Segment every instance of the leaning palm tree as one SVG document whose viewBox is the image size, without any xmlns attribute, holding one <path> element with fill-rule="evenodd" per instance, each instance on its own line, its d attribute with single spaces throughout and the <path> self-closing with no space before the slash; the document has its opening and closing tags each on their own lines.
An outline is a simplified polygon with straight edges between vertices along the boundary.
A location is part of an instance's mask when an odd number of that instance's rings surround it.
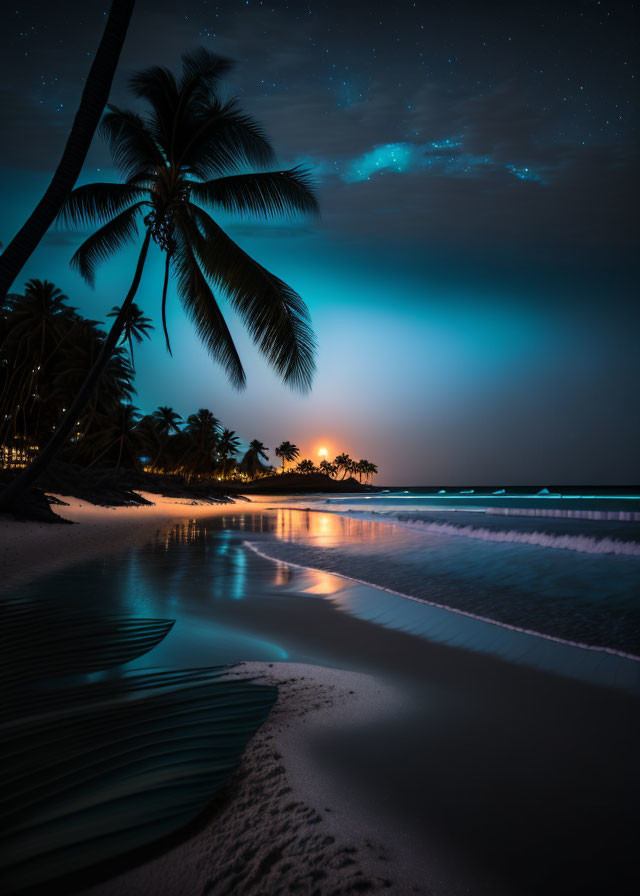
<svg viewBox="0 0 640 896">
<path fill-rule="evenodd" d="M 231 67 L 231 63 L 200 48 L 185 55 L 179 80 L 167 69 L 155 67 L 136 74 L 130 82 L 134 94 L 150 106 L 144 115 L 110 106 L 101 126 L 125 183 L 95 183 L 77 188 L 67 199 L 62 214 L 64 222 L 82 228 L 101 225 L 76 251 L 71 262 L 89 283 L 94 283 L 97 266 L 136 238 L 141 224 L 143 236 L 132 284 L 109 333 L 100 356 L 48 444 L 32 464 L 9 484 L 0 498 L 0 506 L 10 506 L 64 444 L 121 335 L 130 306 L 138 290 L 151 242 L 166 256 L 161 311 L 166 341 L 170 347 L 165 313 L 169 278 L 174 275 L 181 304 L 212 357 L 221 364 L 234 387 L 245 385 L 245 371 L 212 289 L 224 294 L 243 321 L 255 343 L 286 384 L 305 390 L 310 387 L 315 367 L 315 342 L 305 302 L 288 286 L 249 256 L 228 236 L 208 210 L 248 214 L 265 219 L 318 212 L 307 172 L 300 168 L 264 170 L 276 162 L 273 149 L 254 119 L 240 111 L 235 101 L 222 101 L 215 92 L 221 78 Z"/>
<path fill-rule="evenodd" d="M 376 464 L 366 461 L 365 462 L 366 466 L 365 471 L 365 477 L 366 481 L 367 481 L 378 473 L 378 468 Z"/>
<path fill-rule="evenodd" d="M 266 472 L 266 468 L 261 462 L 260 457 L 268 461 L 267 448 L 260 440 L 255 439 L 250 442 L 249 447 L 240 464 L 240 471 L 254 479 L 260 473 Z"/>
<path fill-rule="evenodd" d="M 335 465 L 337 471 L 342 471 L 343 474 L 341 479 L 345 479 L 347 472 L 350 472 L 353 462 L 350 456 L 346 453 L 342 453 L 335 457 L 333 464 Z"/>
<path fill-rule="evenodd" d="M 136 303 L 132 302 L 130 305 L 125 318 L 121 338 L 123 342 L 128 342 L 132 366 L 135 370 L 133 346 L 133 338 L 139 345 L 145 338 L 150 338 L 148 331 L 154 329 L 150 318 L 146 317 Z M 112 311 L 106 316 L 111 317 L 118 317 L 120 310 L 119 306 L 113 306 Z"/>
<path fill-rule="evenodd" d="M 297 446 L 287 441 L 283 441 L 279 446 L 275 448 L 275 455 L 282 458 L 282 471 L 285 472 L 285 461 L 292 462 L 299 456 L 299 450 Z"/>
<path fill-rule="evenodd" d="M 81 170 L 107 100 L 134 6 L 134 0 L 112 0 L 103 35 L 87 77 L 78 109 L 60 162 L 44 195 L 26 222 L 7 247 L 0 257 L 0 300 L 4 297 L 22 268 L 54 220 L 65 199 L 73 187 Z"/>
<path fill-rule="evenodd" d="M 337 468 L 335 464 L 323 458 L 319 465 L 319 471 L 332 478 L 337 472 Z"/>
</svg>

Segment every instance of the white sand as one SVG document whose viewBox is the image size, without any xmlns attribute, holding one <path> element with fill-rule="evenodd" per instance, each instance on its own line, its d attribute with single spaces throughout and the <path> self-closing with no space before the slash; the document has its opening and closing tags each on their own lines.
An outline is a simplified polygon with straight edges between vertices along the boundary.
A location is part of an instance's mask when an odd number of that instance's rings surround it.
<svg viewBox="0 0 640 896">
<path fill-rule="evenodd" d="M 394 712 L 399 695 L 370 676 L 308 665 L 244 663 L 236 674 L 252 674 L 279 685 L 279 699 L 266 723 L 252 740 L 225 793 L 201 829 L 160 856 L 83 892 L 84 896 L 177 896 L 181 894 L 210 894 L 214 896 L 275 896 L 296 893 L 326 896 L 359 892 L 420 893 L 448 893 L 446 889 L 423 886 L 415 862 L 403 855 L 400 844 L 381 843 L 363 822 L 359 811 L 345 812 L 333 782 L 320 775 L 307 748 L 315 727 L 358 725 L 376 715 Z"/>
<path fill-rule="evenodd" d="M 359 724 L 399 709 L 400 695 L 371 676 L 308 665 L 245 663 L 235 674 L 251 674 L 279 684 L 279 699 L 268 720 L 249 744 L 239 768 L 212 807 L 212 814 L 199 831 L 160 855 L 85 892 L 94 896 L 179 896 L 183 894 L 275 896 L 294 892 L 319 896 L 381 891 L 396 893 L 450 893 L 442 881 L 419 870 L 425 857 L 417 857 L 386 834 L 384 847 L 376 838 L 376 823 L 358 808 L 344 803 L 335 785 L 318 771 L 311 751 L 314 730 Z M 241 512 L 251 505 L 198 505 L 145 494 L 154 506 L 105 508 L 61 496 L 70 506 L 55 508 L 57 513 L 79 525 L 67 526 L 0 519 L 0 591 L 82 560 L 114 553 L 152 538 L 159 528 L 172 520 Z"/>
<path fill-rule="evenodd" d="M 153 537 L 160 527 L 175 519 L 192 519 L 224 513 L 250 506 L 243 502 L 239 504 L 211 504 L 168 498 L 153 494 L 141 492 L 142 496 L 154 504 L 126 507 L 101 507 L 67 496 L 55 495 L 69 505 L 53 507 L 57 515 L 79 525 L 64 525 L 15 520 L 7 515 L 0 515 L 0 590 L 93 557 L 106 555 L 144 543 Z"/>
</svg>

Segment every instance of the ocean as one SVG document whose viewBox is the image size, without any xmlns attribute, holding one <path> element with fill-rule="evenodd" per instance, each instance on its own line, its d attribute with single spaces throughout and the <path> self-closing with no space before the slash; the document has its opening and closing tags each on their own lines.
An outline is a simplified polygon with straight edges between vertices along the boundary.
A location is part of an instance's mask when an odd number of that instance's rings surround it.
<svg viewBox="0 0 640 896">
<path fill-rule="evenodd" d="M 640 499 L 637 494 L 568 494 L 553 492 L 516 494 L 467 491 L 443 494 L 405 489 L 367 495 L 304 497 L 282 502 L 272 502 L 277 514 L 274 524 L 259 523 L 261 551 L 272 558 L 344 576 L 382 588 L 389 592 L 508 626 L 585 646 L 640 657 Z"/>
</svg>

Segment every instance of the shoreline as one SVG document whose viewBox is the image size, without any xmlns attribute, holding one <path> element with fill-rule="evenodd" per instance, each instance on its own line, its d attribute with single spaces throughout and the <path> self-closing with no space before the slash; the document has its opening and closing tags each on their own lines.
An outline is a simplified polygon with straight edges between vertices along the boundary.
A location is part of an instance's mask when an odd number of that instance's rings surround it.
<svg viewBox="0 0 640 896">
<path fill-rule="evenodd" d="M 247 746 L 240 765 L 197 820 L 163 840 L 73 880 L 72 893 L 94 881 L 84 896 L 178 896 L 185 891 L 220 896 L 274 896 L 294 891 L 321 896 L 363 892 L 428 893 L 432 896 L 511 896 L 533 892 L 566 894 L 577 881 L 604 889 L 614 862 L 621 882 L 636 877 L 630 849 L 639 738 L 636 696 L 613 688 L 467 646 L 447 636 L 438 641 L 430 617 L 419 617 L 429 628 L 429 638 L 421 638 L 413 618 L 399 618 L 400 626 L 380 624 L 375 615 L 392 597 L 369 585 L 355 585 L 336 575 L 295 569 L 289 578 L 272 562 L 256 555 L 238 570 L 233 554 L 221 553 L 220 582 L 230 589 L 218 606 L 215 626 L 207 629 L 189 575 L 176 595 L 184 602 L 188 650 L 177 639 L 168 655 L 181 666 L 210 664 L 214 639 L 234 638 L 244 630 L 263 644 L 286 647 L 282 654 L 247 653 L 259 661 L 230 668 L 229 675 L 255 674 L 278 684 L 280 692 L 272 713 Z M 0 520 L 0 542 L 11 559 L 13 584 L 91 557 L 107 556 L 149 539 L 173 521 L 267 511 L 273 498 L 240 505 L 186 505 L 152 495 L 156 505 L 113 509 L 72 504 L 60 510 L 83 525 L 55 526 Z M 162 552 L 151 583 L 158 602 L 149 606 L 153 616 L 173 597 L 172 585 L 164 587 Z M 585 850 L 604 859 L 588 867 L 582 860 Z M 242 593 L 232 591 L 237 575 L 244 582 Z M 92 568 L 109 579 L 106 563 Z M 10 529 L 13 553 L 2 536 Z M 164 563 L 180 563 L 181 551 Z M 73 557 L 66 544 L 73 534 Z"/>
<path fill-rule="evenodd" d="M 3 570 L 3 580 L 0 586 L 0 593 L 39 576 L 100 555 L 106 555 L 139 545 L 152 538 L 161 526 L 184 517 L 195 518 L 230 512 L 231 508 L 248 506 L 243 502 L 239 505 L 227 503 L 223 504 L 167 497 L 149 492 L 139 492 L 150 504 L 123 506 L 109 506 L 95 505 L 71 496 L 53 495 L 65 505 L 54 505 L 58 515 L 77 525 L 69 526 L 26 520 L 17 520 L 7 514 L 0 516 L 0 565 Z"/>
<path fill-rule="evenodd" d="M 401 698 L 393 688 L 366 674 L 295 663 L 245 663 L 230 671 L 230 676 L 250 675 L 279 686 L 278 700 L 267 720 L 251 740 L 239 765 L 221 792 L 213 798 L 211 810 L 195 830 L 184 836 L 177 832 L 166 850 L 79 892 L 84 896 L 175 896 L 179 893 L 205 893 L 209 896 L 266 896 L 293 892 L 342 893 L 379 892 L 398 894 L 427 894 L 437 887 L 438 896 L 452 896 L 462 890 L 453 889 L 398 843 L 390 842 L 356 812 L 346 814 L 335 785 L 315 765 L 309 745 L 315 733 L 325 727 L 350 728 L 394 713 Z"/>
<path fill-rule="evenodd" d="M 205 892 L 212 896 L 240 891 L 248 896 L 282 893 L 297 888 L 305 892 L 362 892 L 419 893 L 427 870 L 398 844 L 373 839 L 372 828 L 356 811 L 331 812 L 331 781 L 317 773 L 308 744 L 313 731 L 380 720 L 401 698 L 389 685 L 367 674 L 305 664 L 251 662 L 231 668 L 230 677 L 251 675 L 279 686 L 278 699 L 268 719 L 249 743 L 238 767 L 220 793 L 212 796 L 211 809 L 195 830 L 177 831 L 158 845 L 157 852 L 152 845 L 123 858 L 124 868 L 86 888 L 70 890 L 92 896 L 137 896 L 151 892 L 160 896 L 177 896 L 178 892 Z M 83 561 L 112 555 L 145 543 L 171 521 L 247 511 L 252 505 L 196 503 L 142 492 L 152 504 L 106 508 L 60 494 L 56 512 L 78 525 L 64 526 L 0 517 L 0 561 L 4 571 L 1 592 Z M 447 886 L 437 893 L 458 893 Z M 92 877 L 78 874 L 78 882 Z"/>
</svg>

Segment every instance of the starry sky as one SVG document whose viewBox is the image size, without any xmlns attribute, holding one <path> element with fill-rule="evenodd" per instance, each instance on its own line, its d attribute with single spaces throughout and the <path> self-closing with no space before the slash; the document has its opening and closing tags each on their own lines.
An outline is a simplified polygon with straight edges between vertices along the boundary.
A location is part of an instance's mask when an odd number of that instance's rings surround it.
<svg viewBox="0 0 640 896">
<path fill-rule="evenodd" d="M 176 68 L 183 50 L 201 44 L 238 62 L 224 89 L 264 124 L 283 165 L 306 164 L 314 174 L 323 214 L 316 223 L 266 225 L 250 220 L 221 220 L 232 237 L 300 293 L 310 307 L 319 345 L 317 378 L 310 396 L 287 391 L 261 360 L 230 311 L 229 320 L 249 378 L 247 390 L 235 393 L 205 354 L 171 294 L 169 312 L 174 358 L 167 357 L 160 333 L 137 351 L 137 404 L 144 412 L 168 403 L 184 415 L 206 406 L 245 439 L 260 438 L 271 448 L 288 438 L 314 459 L 320 446 L 378 462 L 380 485 L 410 485 L 630 483 L 640 481 L 638 234 L 637 2 L 592 2 L 551 4 L 386 2 L 205 2 L 201 0 L 138 0 L 111 96 L 118 105 L 133 105 L 126 82 L 135 69 L 158 63 Z M 0 240 L 6 244 L 41 194 L 62 149 L 104 22 L 107 4 L 62 1 L 58 4 L 27 2 L 3 7 L 0 35 L 0 93 L 4 122 L 0 156 Z M 68 266 L 79 236 L 53 228 L 15 284 L 34 276 L 54 280 L 82 312 L 97 320 L 121 300 L 132 276 L 133 250 L 101 270 L 93 293 Z M 159 326 L 161 258 L 151 257 L 137 301 Z M 79 182 L 117 178 L 105 148 L 96 139 Z"/>
</svg>

